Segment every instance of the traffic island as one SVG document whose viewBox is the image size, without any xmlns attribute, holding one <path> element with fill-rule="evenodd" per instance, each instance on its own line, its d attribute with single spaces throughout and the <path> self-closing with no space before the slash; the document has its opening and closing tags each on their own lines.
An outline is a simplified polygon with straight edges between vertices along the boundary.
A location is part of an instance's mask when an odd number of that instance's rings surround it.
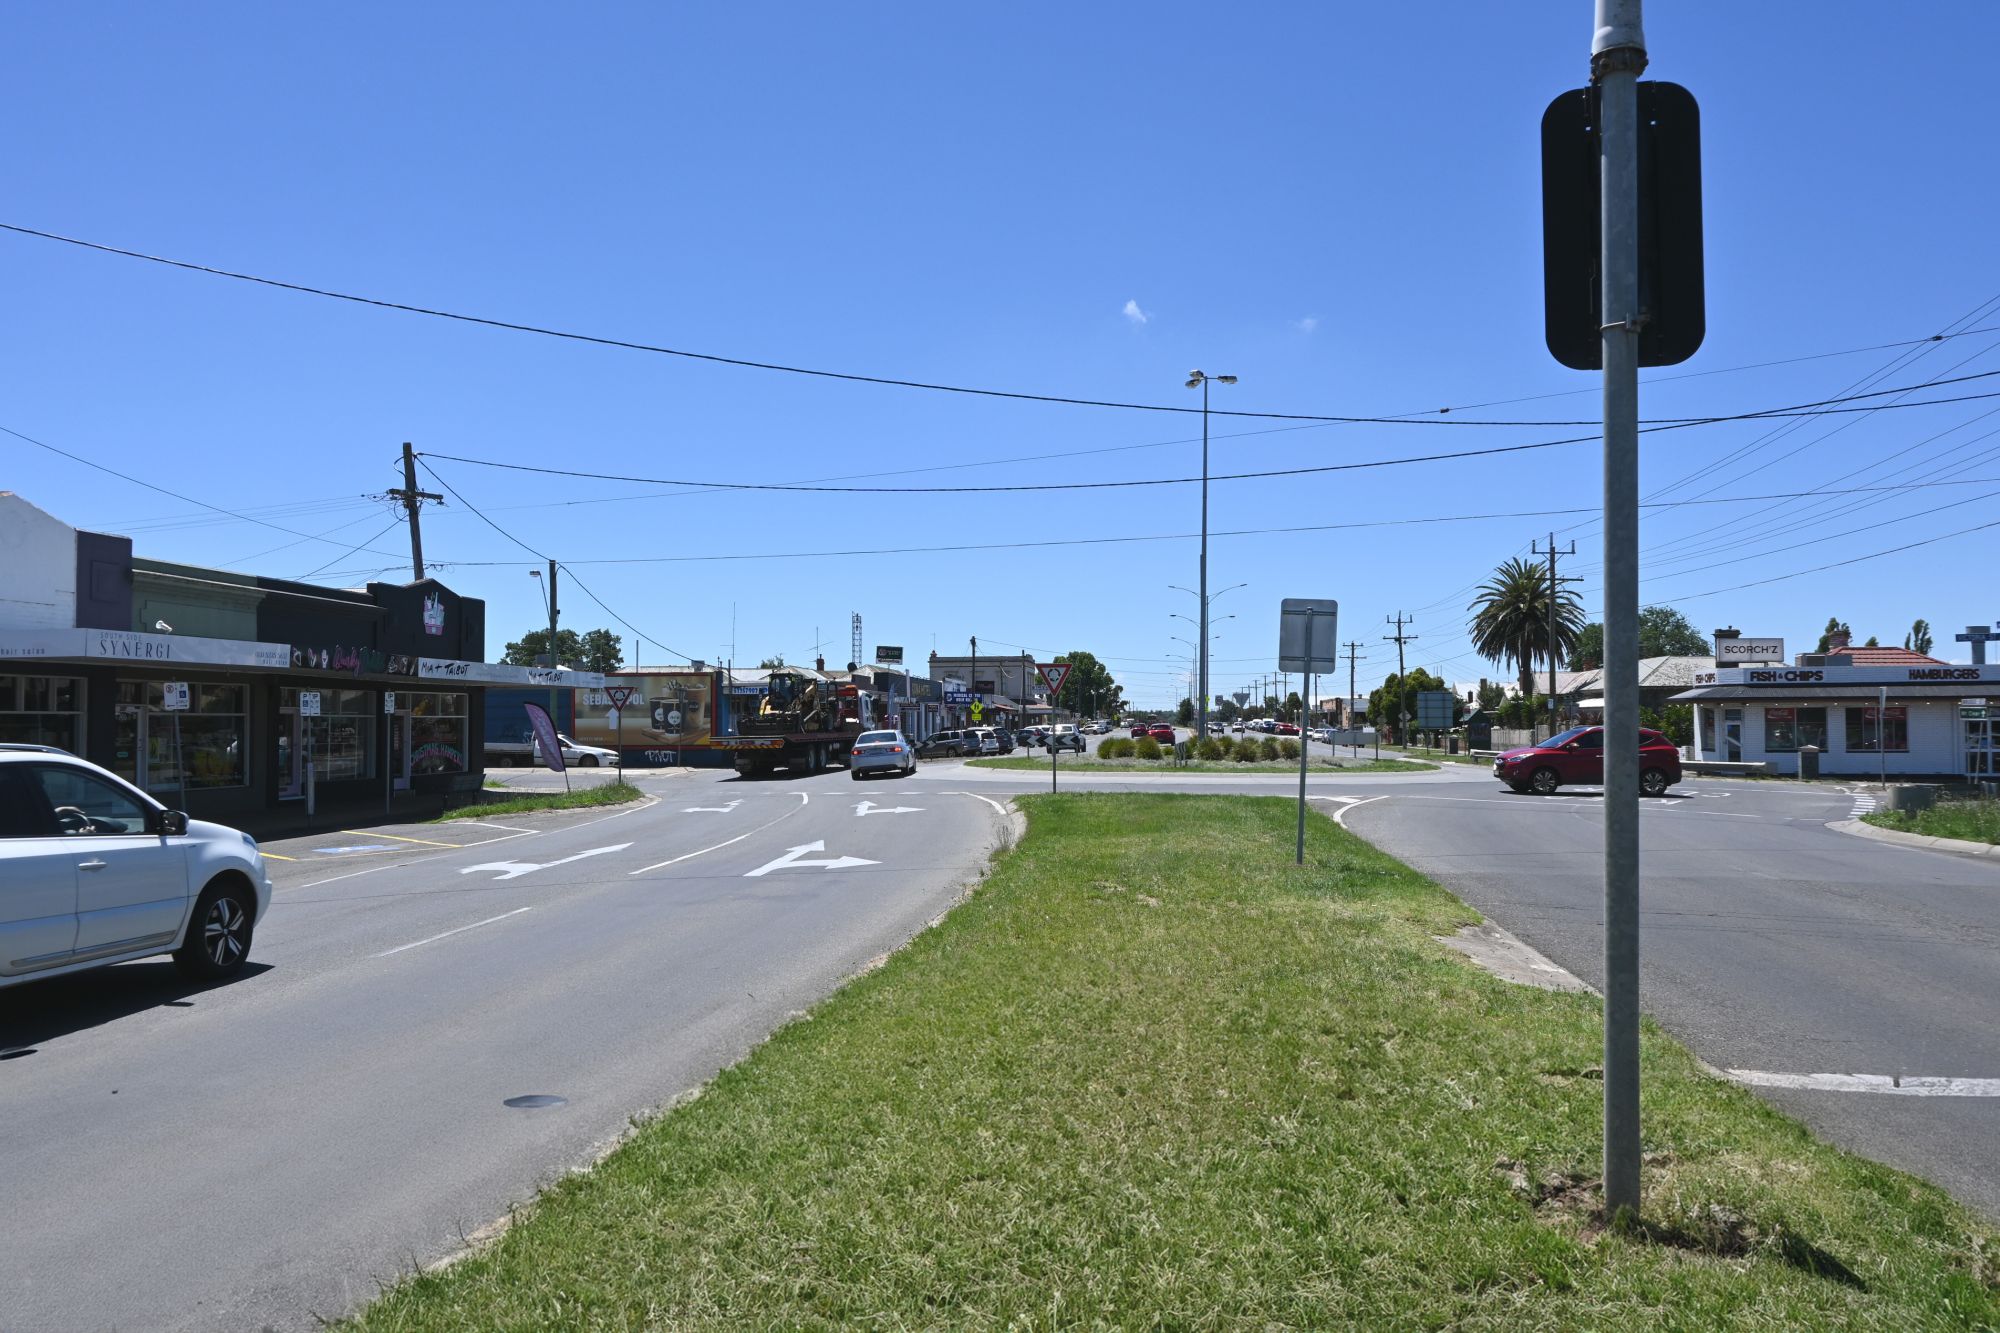
<svg viewBox="0 0 2000 1333">
<path fill-rule="evenodd" d="M 1322 818 L 1309 821 L 1306 865 L 1292 866 L 1295 804 L 1282 798 L 1094 793 L 1024 798 L 1030 830 L 965 904 L 681 1104 L 641 1127 L 596 1169 L 560 1180 L 496 1240 L 449 1266 L 401 1281 L 352 1322 L 355 1329 L 715 1327 L 1080 1327 L 1982 1329 L 2000 1324 L 1994 1234 L 1934 1186 L 1828 1147 L 1744 1090 L 1705 1075 L 1687 1051 L 1651 1027 L 1644 1033 L 1645 1204 L 1636 1226 L 1607 1227 L 1598 1203 L 1600 1007 L 1593 996 L 1508 985 L 1437 942 L 1477 917 L 1435 884 Z"/>
<path fill-rule="evenodd" d="M 646 793 L 630 783 L 620 779 L 614 781 L 562 791 L 525 793 L 493 799 L 501 794 L 494 791 L 484 793 L 488 799 L 446 811 L 432 823 L 554 810 L 566 810 L 620 804 L 645 798 Z"/>
</svg>

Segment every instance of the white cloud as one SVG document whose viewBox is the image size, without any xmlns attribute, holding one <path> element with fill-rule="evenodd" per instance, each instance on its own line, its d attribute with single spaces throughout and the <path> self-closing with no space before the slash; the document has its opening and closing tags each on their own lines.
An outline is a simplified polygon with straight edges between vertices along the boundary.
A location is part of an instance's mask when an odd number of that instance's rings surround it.
<svg viewBox="0 0 2000 1333">
<path fill-rule="evenodd" d="M 1308 316 L 1290 322 L 1295 329 L 1304 334 L 1312 334 L 1317 328 L 1320 322 L 1319 316 Z"/>
<path fill-rule="evenodd" d="M 1143 325 L 1149 322 L 1150 317 L 1139 305 L 1135 299 L 1128 299 L 1123 308 L 1122 314 L 1134 325 Z"/>
</svg>

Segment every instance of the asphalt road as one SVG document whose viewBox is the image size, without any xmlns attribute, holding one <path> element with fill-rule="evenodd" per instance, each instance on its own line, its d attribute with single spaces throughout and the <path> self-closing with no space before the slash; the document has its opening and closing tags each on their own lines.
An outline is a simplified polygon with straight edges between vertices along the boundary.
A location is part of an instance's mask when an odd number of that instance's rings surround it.
<svg viewBox="0 0 2000 1333">
<path fill-rule="evenodd" d="M 808 778 L 749 781 L 714 772 L 648 775 L 649 802 L 615 810 L 374 829 L 271 844 L 275 899 L 244 976 L 211 990 L 181 984 L 166 961 L 136 963 L 0 993 L 0 1159 L 8 1164 L 0 1231 L 0 1329 L 307 1328 L 365 1302 L 383 1280 L 449 1253 L 565 1170 L 591 1162 L 638 1114 L 696 1086 L 942 912 L 985 865 L 1004 825 L 999 800 L 905 780 L 856 782 L 838 770 Z M 509 1098 L 559 1096 L 561 1106 L 516 1110 Z"/>
</svg>

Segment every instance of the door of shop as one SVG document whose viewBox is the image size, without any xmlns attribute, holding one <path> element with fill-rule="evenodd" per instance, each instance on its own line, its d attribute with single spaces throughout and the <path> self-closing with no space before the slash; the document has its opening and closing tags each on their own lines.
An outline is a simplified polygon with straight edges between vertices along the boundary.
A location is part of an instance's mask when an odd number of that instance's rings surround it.
<svg viewBox="0 0 2000 1333">
<path fill-rule="evenodd" d="M 119 704 L 115 712 L 114 755 L 113 771 L 141 789 L 158 794 L 174 791 L 178 782 L 171 730 L 137 705 Z"/>
<path fill-rule="evenodd" d="M 1964 771 L 1968 779 L 1975 782 L 1990 781 L 2000 776 L 2000 736 L 1996 736 L 1991 711 L 1982 700 L 1964 702 L 1959 709 L 1964 752 Z"/>
</svg>

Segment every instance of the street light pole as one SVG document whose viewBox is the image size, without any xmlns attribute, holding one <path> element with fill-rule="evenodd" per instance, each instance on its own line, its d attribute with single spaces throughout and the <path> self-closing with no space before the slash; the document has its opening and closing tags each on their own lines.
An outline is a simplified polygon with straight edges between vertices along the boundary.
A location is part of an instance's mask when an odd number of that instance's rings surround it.
<svg viewBox="0 0 2000 1333">
<path fill-rule="evenodd" d="M 1201 525 L 1198 598 L 1201 604 L 1201 617 L 1199 655 L 1199 696 L 1197 700 L 1197 739 L 1206 739 L 1209 697 L 1207 561 L 1208 556 L 1209 386 L 1211 382 L 1234 385 L 1238 378 L 1233 375 L 1210 376 L 1197 369 L 1190 372 L 1187 387 L 1200 387 L 1203 393 L 1202 414 L 1203 429 L 1201 475 Z"/>
</svg>

